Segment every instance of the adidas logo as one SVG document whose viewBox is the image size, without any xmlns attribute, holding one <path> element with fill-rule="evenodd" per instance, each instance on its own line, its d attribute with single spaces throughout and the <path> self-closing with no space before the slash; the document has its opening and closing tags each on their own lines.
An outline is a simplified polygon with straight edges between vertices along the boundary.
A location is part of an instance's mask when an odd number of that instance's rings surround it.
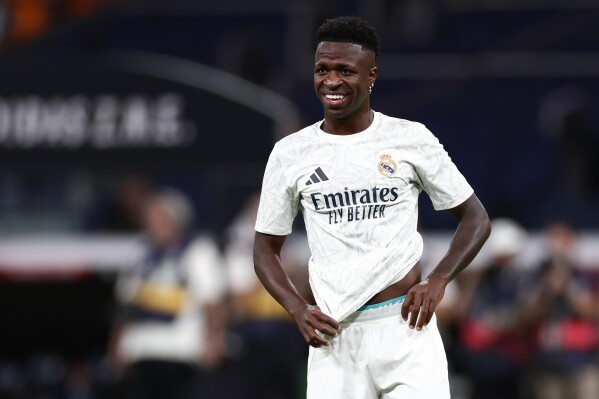
<svg viewBox="0 0 599 399">
<path fill-rule="evenodd" d="M 329 180 L 329 179 L 319 166 L 315 171 L 310 177 L 310 179 L 304 184 L 309 185 L 321 182 L 321 181 L 325 181 Z"/>
</svg>

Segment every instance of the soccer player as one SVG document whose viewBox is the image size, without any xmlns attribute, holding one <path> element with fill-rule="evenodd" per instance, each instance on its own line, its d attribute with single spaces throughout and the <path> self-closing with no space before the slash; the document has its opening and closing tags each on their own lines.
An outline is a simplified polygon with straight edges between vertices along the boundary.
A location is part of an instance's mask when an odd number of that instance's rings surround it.
<svg viewBox="0 0 599 399">
<path fill-rule="evenodd" d="M 446 286 L 476 255 L 490 233 L 490 222 L 486 211 L 435 136 L 421 124 L 384 115 L 371 109 L 369 99 L 377 77 L 376 58 L 379 52 L 378 36 L 373 27 L 358 17 L 338 17 L 327 21 L 318 29 L 314 68 L 314 90 L 323 107 L 324 119 L 277 142 L 266 165 L 256 227 L 254 259 L 256 273 L 266 288 L 294 319 L 310 348 L 308 364 L 308 399 L 450 398 L 446 358 L 434 315 L 435 308 L 442 298 Z M 437 210 L 446 210 L 458 220 L 458 226 L 447 253 L 435 268 L 422 281 L 419 262 L 423 249 L 422 239 L 417 231 L 418 195 L 424 189 Z M 297 291 L 284 272 L 280 258 L 280 251 L 299 209 L 303 213 L 312 257 L 309 264 L 310 282 L 317 306 L 310 305 Z"/>
</svg>

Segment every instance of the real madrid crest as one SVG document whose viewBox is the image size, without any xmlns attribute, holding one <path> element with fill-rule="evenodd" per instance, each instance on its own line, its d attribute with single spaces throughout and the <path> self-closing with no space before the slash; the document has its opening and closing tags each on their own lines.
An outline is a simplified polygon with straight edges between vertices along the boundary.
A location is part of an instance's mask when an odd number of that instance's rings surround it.
<svg viewBox="0 0 599 399">
<path fill-rule="evenodd" d="M 387 153 L 382 153 L 378 162 L 378 168 L 379 172 L 385 176 L 393 176 L 397 170 L 397 166 L 396 162 L 392 159 L 391 155 Z"/>
</svg>

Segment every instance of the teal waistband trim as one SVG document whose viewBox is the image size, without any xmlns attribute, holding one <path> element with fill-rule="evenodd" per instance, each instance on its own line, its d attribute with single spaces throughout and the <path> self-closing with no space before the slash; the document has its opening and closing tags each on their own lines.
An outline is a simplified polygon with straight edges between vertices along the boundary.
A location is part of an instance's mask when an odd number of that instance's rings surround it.
<svg viewBox="0 0 599 399">
<path fill-rule="evenodd" d="M 402 302 L 406 299 L 406 295 L 404 295 L 399 297 L 395 298 L 379 303 L 368 305 L 363 306 L 358 309 L 357 311 L 361 311 L 374 309 L 393 304 Z"/>
</svg>

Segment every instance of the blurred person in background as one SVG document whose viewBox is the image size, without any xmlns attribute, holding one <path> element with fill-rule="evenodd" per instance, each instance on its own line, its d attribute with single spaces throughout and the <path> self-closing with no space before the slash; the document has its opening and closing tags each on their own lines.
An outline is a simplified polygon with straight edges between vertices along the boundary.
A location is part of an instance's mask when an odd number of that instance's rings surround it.
<svg viewBox="0 0 599 399">
<path fill-rule="evenodd" d="M 225 354 L 225 326 L 226 314 L 223 302 L 226 288 L 223 263 L 218 248 L 209 236 L 193 236 L 191 232 L 193 209 L 188 199 L 180 192 L 168 189 L 154 193 L 146 201 L 143 208 L 143 219 L 147 240 L 147 255 L 143 261 L 125 270 L 117 282 L 117 298 L 123 307 L 122 317 L 117 321 L 112 337 L 109 350 L 114 363 L 123 370 L 128 387 L 135 398 L 158 399 L 198 398 L 198 367 L 209 369 L 218 366 Z"/>
<path fill-rule="evenodd" d="M 460 365 L 460 346 L 457 340 L 457 322 L 459 314 L 460 304 L 462 300 L 457 282 L 454 279 L 446 288 L 443 298 L 436 308 L 435 312 L 437 319 L 438 328 L 442 338 L 444 347 L 447 355 L 450 390 L 452 399 L 463 399 L 468 397 L 470 386 L 468 382 L 467 376 L 463 375 Z"/>
<path fill-rule="evenodd" d="M 84 221 L 84 227 L 86 231 L 117 233 L 136 233 L 144 228 L 144 216 L 143 214 L 144 204 L 153 191 L 154 184 L 150 177 L 139 174 L 134 174 L 124 177 L 120 182 L 118 187 L 113 194 L 105 197 L 100 195 L 98 200 L 93 204 Z"/>
<path fill-rule="evenodd" d="M 231 329 L 239 337 L 238 362 L 234 377 L 237 383 L 229 398 L 250 399 L 290 399 L 296 397 L 305 387 L 305 366 L 307 351 L 302 337 L 292 319 L 281 305 L 276 302 L 259 281 L 254 271 L 252 250 L 254 238 L 254 228 L 259 201 L 259 194 L 255 194 L 247 201 L 246 205 L 228 228 L 225 255 L 228 270 L 231 300 Z M 296 234 L 286 244 L 283 253 L 287 273 L 304 297 L 311 298 L 308 282 L 307 268 L 309 256 L 305 236 Z"/>
<path fill-rule="evenodd" d="M 4 15 L 0 22 L 0 50 L 9 49 L 26 45 L 41 38 L 52 29 L 70 20 L 78 20 L 88 17 L 104 7 L 120 0 L 4 0 L 0 6 L 0 12 Z"/>
<path fill-rule="evenodd" d="M 475 399 L 501 399 L 522 397 L 523 391 L 521 378 L 531 357 L 532 339 L 528 329 L 521 321 L 520 315 L 529 280 L 518 263 L 520 254 L 526 247 L 527 233 L 518 223 L 510 219 L 500 218 L 492 221 L 492 232 L 486 247 L 489 258 L 488 263 L 481 269 L 468 271 L 460 276 L 460 303 L 458 333 L 461 351 L 461 367 L 471 383 L 471 397 Z"/>
<path fill-rule="evenodd" d="M 599 370 L 597 366 L 597 352 L 599 348 L 599 330 L 597 325 L 599 310 L 590 286 L 590 276 L 578 268 L 577 262 L 576 243 L 576 233 L 568 224 L 557 222 L 548 226 L 545 232 L 547 244 L 546 255 L 535 277 L 537 284 L 531 294 L 531 299 L 525 319 L 538 328 L 537 351 L 534 363 L 534 391 L 538 399 L 590 399 L 599 398 Z"/>
</svg>

